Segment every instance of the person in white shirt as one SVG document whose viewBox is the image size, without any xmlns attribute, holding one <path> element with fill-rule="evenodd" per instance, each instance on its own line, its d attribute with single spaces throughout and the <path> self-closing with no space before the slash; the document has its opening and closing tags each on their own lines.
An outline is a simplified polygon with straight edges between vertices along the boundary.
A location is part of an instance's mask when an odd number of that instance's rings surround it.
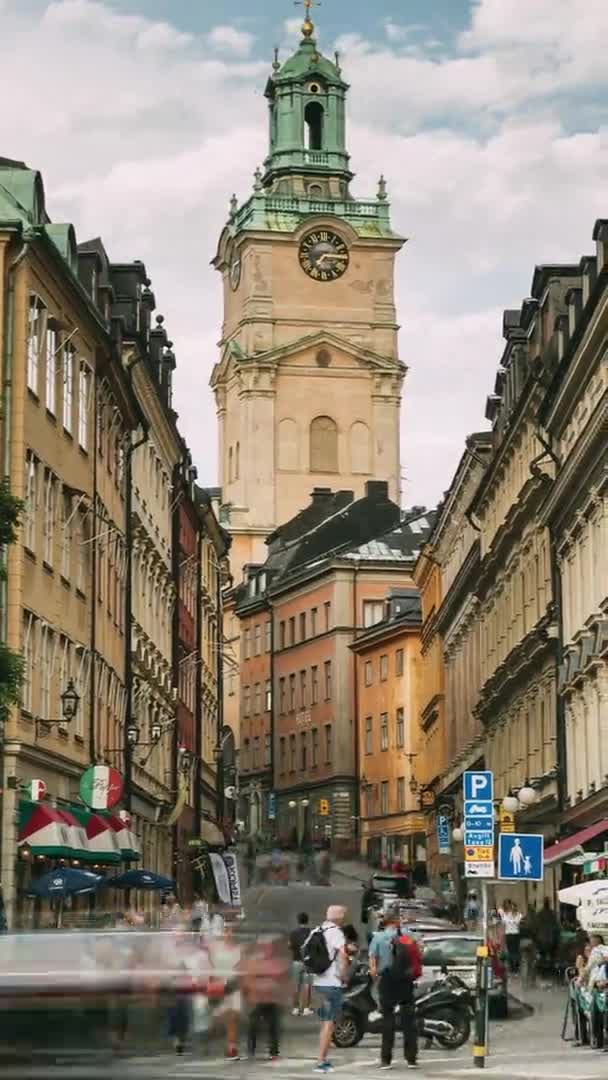
<svg viewBox="0 0 608 1080">
<path fill-rule="evenodd" d="M 319 1010 L 319 1016 L 321 1023 L 319 1047 L 319 1062 L 314 1072 L 324 1073 L 333 1071 L 333 1066 L 327 1059 L 336 1020 L 342 1007 L 343 995 L 343 980 L 348 967 L 348 960 L 346 952 L 346 940 L 342 928 L 346 914 L 346 907 L 332 904 L 327 910 L 326 920 L 322 925 L 328 953 L 331 959 L 330 965 L 323 974 L 315 975 L 313 983 L 315 989 L 322 999 L 322 1004 Z"/>
<path fill-rule="evenodd" d="M 515 974 L 519 972 L 520 962 L 520 926 L 523 915 L 518 911 L 517 906 L 509 900 L 505 900 L 501 909 L 499 909 L 498 914 L 504 929 L 504 939 L 509 961 L 510 970 Z"/>
</svg>

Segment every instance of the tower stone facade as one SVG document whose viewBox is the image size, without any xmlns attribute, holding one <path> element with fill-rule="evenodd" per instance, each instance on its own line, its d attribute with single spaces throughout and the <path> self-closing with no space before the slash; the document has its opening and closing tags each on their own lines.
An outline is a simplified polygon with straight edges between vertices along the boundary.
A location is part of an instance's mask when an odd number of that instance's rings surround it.
<svg viewBox="0 0 608 1080">
<path fill-rule="evenodd" d="M 231 563 L 237 581 L 244 564 L 264 560 L 264 537 L 307 505 L 313 487 L 352 489 L 358 497 L 371 477 L 388 481 L 390 497 L 399 502 L 400 486 L 399 422 L 402 384 L 406 370 L 398 355 L 394 286 L 394 259 L 405 240 L 392 231 L 385 183 L 381 177 L 375 199 L 359 200 L 350 195 L 351 175 L 345 137 L 345 105 L 347 90 L 337 56 L 333 62 L 319 54 L 311 21 L 306 18 L 298 51 L 282 65 L 276 58 L 265 91 L 269 109 L 269 150 L 263 169 L 256 169 L 252 196 L 241 206 L 233 196 L 229 219 L 222 232 L 214 265 L 223 276 L 224 310 L 220 356 L 211 377 L 219 421 L 219 465 L 224 521 L 233 538 Z"/>
</svg>

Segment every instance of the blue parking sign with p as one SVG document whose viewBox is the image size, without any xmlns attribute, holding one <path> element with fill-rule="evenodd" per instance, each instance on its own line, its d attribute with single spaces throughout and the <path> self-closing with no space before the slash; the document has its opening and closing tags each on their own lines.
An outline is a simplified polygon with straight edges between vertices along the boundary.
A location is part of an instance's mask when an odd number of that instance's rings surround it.
<svg viewBox="0 0 608 1080">
<path fill-rule="evenodd" d="M 463 792 L 464 800 L 476 800 L 491 801 L 493 798 L 493 773 L 490 771 L 465 771 L 463 775 Z"/>
</svg>

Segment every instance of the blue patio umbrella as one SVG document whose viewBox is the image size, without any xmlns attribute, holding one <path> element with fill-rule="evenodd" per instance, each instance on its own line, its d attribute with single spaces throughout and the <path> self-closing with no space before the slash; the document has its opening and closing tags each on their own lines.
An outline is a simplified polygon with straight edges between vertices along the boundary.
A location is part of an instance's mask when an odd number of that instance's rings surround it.
<svg viewBox="0 0 608 1080">
<path fill-rule="evenodd" d="M 151 891 L 166 891 L 175 889 L 175 880 L 145 869 L 132 869 L 115 878 L 105 878 L 105 886 L 126 889 L 137 889 Z"/>
<path fill-rule="evenodd" d="M 95 891 L 103 880 L 101 876 L 88 871 L 71 868 L 58 868 L 47 873 L 32 882 L 26 890 L 26 894 L 30 897 L 39 897 L 47 899 L 61 899 L 70 896 L 88 893 Z"/>
</svg>

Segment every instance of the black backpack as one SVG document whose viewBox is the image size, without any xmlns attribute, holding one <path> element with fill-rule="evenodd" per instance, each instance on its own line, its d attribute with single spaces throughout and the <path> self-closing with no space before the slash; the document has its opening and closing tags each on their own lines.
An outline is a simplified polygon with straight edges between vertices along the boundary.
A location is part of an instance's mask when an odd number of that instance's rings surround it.
<svg viewBox="0 0 608 1080">
<path fill-rule="evenodd" d="M 330 956 L 323 927 L 319 926 L 314 929 L 307 938 L 301 948 L 301 959 L 307 971 L 314 975 L 322 975 L 328 970 L 332 963 L 332 957 Z"/>
<path fill-rule="evenodd" d="M 412 979 L 413 973 L 410 950 L 407 944 L 401 941 L 397 934 L 392 942 L 391 953 L 391 963 L 388 972 L 390 981 L 396 983 L 402 983 Z"/>
</svg>

